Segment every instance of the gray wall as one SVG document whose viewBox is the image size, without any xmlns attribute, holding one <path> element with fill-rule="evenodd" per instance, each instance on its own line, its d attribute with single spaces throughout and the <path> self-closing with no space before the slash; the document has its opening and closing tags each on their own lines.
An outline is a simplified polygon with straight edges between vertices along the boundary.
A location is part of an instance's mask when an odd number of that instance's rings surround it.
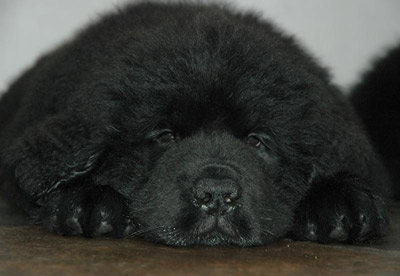
<svg viewBox="0 0 400 276">
<path fill-rule="evenodd" d="M 366 68 L 373 57 L 377 56 L 390 46 L 400 40 L 400 0 L 257 0 L 227 0 L 241 8 L 250 8 L 260 12 L 263 17 L 271 19 L 287 32 L 293 34 L 326 66 L 330 68 L 335 82 L 345 88 L 354 83 L 362 70 Z M 86 23 L 97 19 L 100 14 L 127 0 L 0 0 L 0 91 L 4 91 L 13 79 L 24 69 L 31 65 L 39 55 L 56 46 L 69 37 Z"/>
</svg>

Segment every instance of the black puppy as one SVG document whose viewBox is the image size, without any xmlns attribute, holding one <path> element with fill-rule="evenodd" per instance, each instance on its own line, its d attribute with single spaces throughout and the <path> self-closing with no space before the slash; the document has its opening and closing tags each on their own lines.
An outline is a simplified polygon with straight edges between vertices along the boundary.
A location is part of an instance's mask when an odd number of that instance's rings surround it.
<svg viewBox="0 0 400 276">
<path fill-rule="evenodd" d="M 378 150 L 390 172 L 392 179 L 394 195 L 396 199 L 400 199 L 400 123 L 400 43 L 398 46 L 389 51 L 386 55 L 375 62 L 372 69 L 364 74 L 362 81 L 353 88 L 351 99 L 357 111 L 363 120 L 374 144 Z"/>
<path fill-rule="evenodd" d="M 52 231 L 65 235 L 99 236 L 138 236 L 150 241 L 179 246 L 199 244 L 252 246 L 265 244 L 289 235 L 297 239 L 324 242 L 358 242 L 382 236 L 388 223 L 384 201 L 384 187 L 389 184 L 389 178 L 369 142 L 349 102 L 330 81 L 325 71 L 289 37 L 282 34 L 270 24 L 251 14 L 241 14 L 216 5 L 143 3 L 129 6 L 104 18 L 55 51 L 45 56 L 10 87 L 0 103 L 1 182 L 4 192 L 36 221 Z"/>
</svg>

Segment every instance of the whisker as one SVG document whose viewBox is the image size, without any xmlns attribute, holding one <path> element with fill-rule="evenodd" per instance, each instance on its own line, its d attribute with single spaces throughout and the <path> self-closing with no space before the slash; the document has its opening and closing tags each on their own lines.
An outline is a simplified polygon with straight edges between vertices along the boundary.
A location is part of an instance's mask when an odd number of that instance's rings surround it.
<svg viewBox="0 0 400 276">
<path fill-rule="evenodd" d="M 267 234 L 276 238 L 277 238 L 279 237 L 269 230 L 263 229 L 262 229 L 261 232 L 265 234 Z"/>
<path fill-rule="evenodd" d="M 166 206 L 160 205 L 155 205 L 153 206 L 148 206 L 144 208 L 134 208 L 133 212 L 134 211 L 143 211 L 157 208 L 161 208 L 161 209 L 165 207 Z"/>
</svg>

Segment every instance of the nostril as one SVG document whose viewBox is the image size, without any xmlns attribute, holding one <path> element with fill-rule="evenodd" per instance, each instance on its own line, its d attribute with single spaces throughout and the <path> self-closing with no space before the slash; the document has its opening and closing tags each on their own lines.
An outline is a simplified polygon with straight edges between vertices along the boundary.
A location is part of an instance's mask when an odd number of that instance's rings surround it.
<svg viewBox="0 0 400 276">
<path fill-rule="evenodd" d="M 229 193 L 225 195 L 224 199 L 224 203 L 230 204 L 234 202 L 234 201 L 238 199 L 238 197 L 237 193 Z"/>
<path fill-rule="evenodd" d="M 212 197 L 213 196 L 209 193 L 204 193 L 203 197 L 200 199 L 202 202 L 203 203 L 209 203 L 211 201 Z"/>
</svg>

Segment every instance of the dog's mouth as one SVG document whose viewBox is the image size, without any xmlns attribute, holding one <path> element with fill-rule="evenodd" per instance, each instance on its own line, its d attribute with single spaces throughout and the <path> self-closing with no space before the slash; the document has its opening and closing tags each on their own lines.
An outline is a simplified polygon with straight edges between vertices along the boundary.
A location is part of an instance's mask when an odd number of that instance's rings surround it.
<svg viewBox="0 0 400 276">
<path fill-rule="evenodd" d="M 206 238 L 212 236 L 226 236 L 230 238 L 234 238 L 238 236 L 237 229 L 232 223 L 227 216 L 207 216 L 198 222 L 194 228 L 193 235 L 202 238 Z"/>
<path fill-rule="evenodd" d="M 268 243 L 276 239 L 275 235 L 263 235 L 262 233 L 252 232 L 253 229 L 245 219 L 238 219 L 232 216 L 212 216 L 210 215 L 197 218 L 191 215 L 177 224 L 171 225 L 160 225 L 155 227 L 139 229 L 133 236 L 137 236 L 149 241 L 177 247 L 186 246 L 221 246 L 226 247 L 237 246 L 241 247 L 258 246 Z"/>
</svg>

